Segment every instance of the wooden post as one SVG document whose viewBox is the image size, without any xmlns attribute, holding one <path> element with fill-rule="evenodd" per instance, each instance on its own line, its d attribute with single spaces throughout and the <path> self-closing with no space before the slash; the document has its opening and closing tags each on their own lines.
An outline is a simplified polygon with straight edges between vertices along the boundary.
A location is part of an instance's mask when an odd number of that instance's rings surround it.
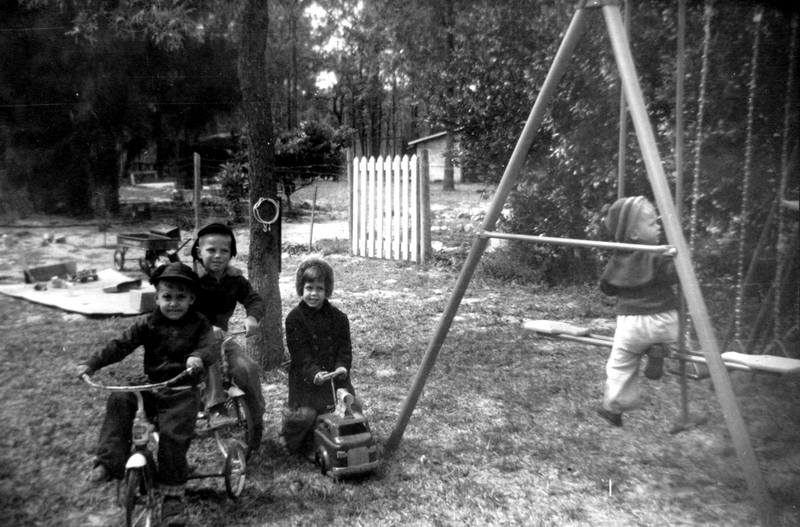
<svg viewBox="0 0 800 527">
<path fill-rule="evenodd" d="M 193 200 L 194 198 L 195 228 L 195 236 L 200 228 L 200 203 L 202 186 L 201 175 L 201 159 L 199 153 L 195 152 L 193 157 L 194 163 L 194 193 Z"/>
<path fill-rule="evenodd" d="M 354 157 L 352 148 L 349 148 L 346 153 L 346 173 L 348 188 L 348 232 L 350 236 L 351 248 L 351 255 L 355 253 L 355 245 L 357 238 L 354 234 L 354 219 L 353 215 L 354 211 L 354 202 L 357 198 L 355 194 L 355 174 Z"/>
<path fill-rule="evenodd" d="M 419 162 L 420 170 L 420 191 L 419 195 L 420 203 L 420 261 L 424 262 L 432 257 L 431 240 L 431 223 L 430 200 L 430 177 L 429 154 L 428 149 L 422 149 Z"/>
<path fill-rule="evenodd" d="M 308 252 L 311 252 L 313 247 L 313 233 L 315 217 L 315 212 L 317 196 L 318 188 L 316 185 L 314 188 L 314 194 L 312 202 L 311 220 L 308 247 Z"/>
</svg>

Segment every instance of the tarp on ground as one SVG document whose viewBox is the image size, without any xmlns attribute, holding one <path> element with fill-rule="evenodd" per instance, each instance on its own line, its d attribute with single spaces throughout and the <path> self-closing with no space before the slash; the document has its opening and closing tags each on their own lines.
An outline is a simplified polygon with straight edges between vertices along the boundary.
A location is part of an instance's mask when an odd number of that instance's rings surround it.
<svg viewBox="0 0 800 527">
<path fill-rule="evenodd" d="M 130 289 L 140 285 L 143 290 L 152 290 L 152 286 L 146 283 L 142 284 L 140 280 L 132 278 L 112 269 L 107 269 L 97 272 L 98 280 L 84 283 L 75 283 L 70 287 L 61 289 L 49 287 L 45 290 L 37 291 L 34 284 L 22 284 L 0 285 L 0 293 L 6 295 L 57 308 L 67 311 L 92 316 L 131 316 L 140 314 L 139 309 L 132 306 Z M 120 292 L 106 292 L 104 290 L 116 290 Z"/>
</svg>

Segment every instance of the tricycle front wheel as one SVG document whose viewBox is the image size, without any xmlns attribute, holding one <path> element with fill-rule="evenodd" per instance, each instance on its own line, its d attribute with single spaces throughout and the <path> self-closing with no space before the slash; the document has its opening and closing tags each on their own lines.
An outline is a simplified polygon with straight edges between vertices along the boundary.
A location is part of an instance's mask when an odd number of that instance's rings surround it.
<svg viewBox="0 0 800 527">
<path fill-rule="evenodd" d="M 147 527 L 158 525 L 159 519 L 158 501 L 151 472 L 146 468 L 133 468 L 126 471 L 125 486 L 125 495 L 126 527 Z"/>
</svg>

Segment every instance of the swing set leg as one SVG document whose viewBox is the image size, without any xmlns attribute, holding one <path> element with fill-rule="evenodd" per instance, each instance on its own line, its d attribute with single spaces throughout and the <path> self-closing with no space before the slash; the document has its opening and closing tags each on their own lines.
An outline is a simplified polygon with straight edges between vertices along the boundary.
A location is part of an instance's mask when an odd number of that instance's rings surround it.
<svg viewBox="0 0 800 527">
<path fill-rule="evenodd" d="M 680 416 L 678 421 L 674 422 L 669 431 L 670 434 L 675 434 L 693 429 L 706 423 L 708 419 L 706 416 L 701 416 L 691 420 L 689 414 L 687 369 L 685 360 L 680 360 L 678 373 L 680 378 L 681 408 Z M 685 355 L 685 332 L 686 320 L 686 306 L 683 300 L 683 294 L 679 291 L 679 300 L 680 304 L 679 317 L 679 340 L 678 345 L 680 355 Z"/>
</svg>

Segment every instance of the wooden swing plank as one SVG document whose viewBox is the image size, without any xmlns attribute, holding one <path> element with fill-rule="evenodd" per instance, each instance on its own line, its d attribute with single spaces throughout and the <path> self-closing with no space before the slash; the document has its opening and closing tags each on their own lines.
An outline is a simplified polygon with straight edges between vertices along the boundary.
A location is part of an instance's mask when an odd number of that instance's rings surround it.
<svg viewBox="0 0 800 527">
<path fill-rule="evenodd" d="M 767 355 L 752 355 L 736 352 L 725 352 L 721 354 L 723 360 L 726 364 L 740 364 L 745 365 L 754 370 L 771 372 L 783 374 L 795 374 L 800 373 L 800 359 L 795 359 L 791 358 Z"/>
<path fill-rule="evenodd" d="M 800 359 L 796 359 L 767 355 L 751 355 L 735 352 L 723 352 L 721 356 L 724 364 L 728 369 L 740 371 L 755 371 L 785 374 L 793 374 L 800 373 Z M 540 320 L 526 320 L 523 325 L 526 330 L 546 336 L 602 347 L 612 348 L 614 337 L 590 333 L 590 329 L 558 321 Z M 701 364 L 707 364 L 705 357 L 698 354 L 681 354 L 673 353 L 670 358 Z"/>
</svg>

